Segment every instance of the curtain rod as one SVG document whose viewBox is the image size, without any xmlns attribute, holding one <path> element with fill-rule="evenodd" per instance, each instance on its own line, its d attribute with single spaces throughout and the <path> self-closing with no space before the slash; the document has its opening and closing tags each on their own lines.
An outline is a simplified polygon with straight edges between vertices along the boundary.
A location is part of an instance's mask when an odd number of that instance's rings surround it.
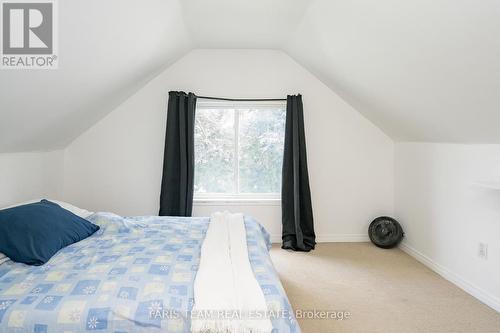
<svg viewBox="0 0 500 333">
<path fill-rule="evenodd" d="M 277 101 L 287 101 L 287 99 L 275 99 L 271 98 L 267 99 L 240 99 L 226 98 L 218 97 L 202 96 L 194 95 L 198 98 L 203 99 L 215 100 L 234 101 Z"/>
</svg>

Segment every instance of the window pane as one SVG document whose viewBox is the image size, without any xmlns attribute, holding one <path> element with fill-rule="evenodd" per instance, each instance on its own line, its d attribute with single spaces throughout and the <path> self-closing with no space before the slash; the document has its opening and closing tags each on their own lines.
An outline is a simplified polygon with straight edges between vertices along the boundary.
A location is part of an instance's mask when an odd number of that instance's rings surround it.
<svg viewBox="0 0 500 333">
<path fill-rule="evenodd" d="M 281 177 L 283 158 L 284 139 L 285 117 L 286 113 L 284 107 L 279 106 L 270 108 L 268 107 L 257 109 L 241 109 L 239 123 L 239 177 L 240 193 L 281 193 Z"/>
<path fill-rule="evenodd" d="M 194 189 L 196 193 L 234 193 L 235 189 L 234 174 L 235 153 L 234 114 L 234 110 L 230 109 L 217 109 L 199 108 L 196 110 L 195 123 L 195 181 Z"/>
</svg>

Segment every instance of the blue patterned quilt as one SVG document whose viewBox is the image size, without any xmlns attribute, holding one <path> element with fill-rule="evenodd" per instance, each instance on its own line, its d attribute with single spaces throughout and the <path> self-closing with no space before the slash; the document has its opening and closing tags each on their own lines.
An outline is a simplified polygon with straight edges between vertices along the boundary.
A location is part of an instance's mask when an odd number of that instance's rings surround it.
<svg viewBox="0 0 500 333">
<path fill-rule="evenodd" d="M 99 231 L 87 239 L 62 249 L 44 266 L 30 266 L 10 261 L 0 265 L 0 332 L 31 333 L 74 333 L 94 331 L 116 333 L 155 332 L 190 332 L 190 311 L 193 305 L 193 285 L 199 263 L 201 248 L 209 222 L 209 218 L 139 217 L 124 218 L 110 213 L 97 213 L 87 219 L 101 227 Z M 299 333 L 300 329 L 296 321 L 289 303 L 269 256 L 269 234 L 251 218 L 245 217 L 249 258 L 255 275 L 264 293 L 269 308 L 276 316 L 272 320 L 275 333 Z"/>
</svg>

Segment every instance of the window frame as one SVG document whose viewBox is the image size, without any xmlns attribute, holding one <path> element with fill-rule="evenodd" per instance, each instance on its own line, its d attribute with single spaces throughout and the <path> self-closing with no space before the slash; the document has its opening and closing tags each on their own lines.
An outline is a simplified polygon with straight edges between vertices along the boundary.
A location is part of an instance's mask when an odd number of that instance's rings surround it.
<svg viewBox="0 0 500 333">
<path fill-rule="evenodd" d="M 281 107 L 286 113 L 286 101 L 237 101 L 213 100 L 198 98 L 196 105 L 196 112 L 199 109 L 225 109 L 234 110 L 234 150 L 235 162 L 233 167 L 234 179 L 234 193 L 200 193 L 194 192 L 194 203 L 200 205 L 216 205 L 220 204 L 229 205 L 251 204 L 268 205 L 279 205 L 281 201 L 281 192 L 273 193 L 239 193 L 240 173 L 239 165 L 240 161 L 239 133 L 240 129 L 240 110 L 252 108 L 272 108 Z"/>
</svg>

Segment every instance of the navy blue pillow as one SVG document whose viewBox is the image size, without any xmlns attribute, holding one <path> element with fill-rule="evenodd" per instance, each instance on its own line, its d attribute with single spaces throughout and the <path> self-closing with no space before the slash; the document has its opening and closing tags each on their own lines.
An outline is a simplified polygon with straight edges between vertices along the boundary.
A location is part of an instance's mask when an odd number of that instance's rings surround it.
<svg viewBox="0 0 500 333">
<path fill-rule="evenodd" d="M 11 208 L 0 210 L 0 251 L 9 257 L 13 261 L 25 263 L 31 265 L 42 265 L 61 249 L 67 246 L 84 239 L 90 236 L 97 231 L 99 227 L 80 217 L 52 202 L 45 200 L 36 203 L 28 204 Z"/>
</svg>

